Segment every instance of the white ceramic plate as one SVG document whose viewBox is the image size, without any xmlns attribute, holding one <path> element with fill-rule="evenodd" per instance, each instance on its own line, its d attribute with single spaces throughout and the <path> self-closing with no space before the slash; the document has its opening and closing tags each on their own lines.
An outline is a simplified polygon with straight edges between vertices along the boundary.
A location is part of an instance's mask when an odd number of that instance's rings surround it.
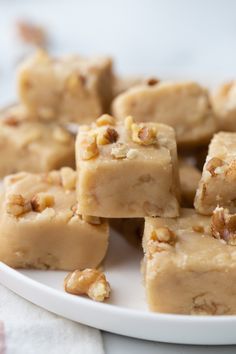
<svg viewBox="0 0 236 354">
<path fill-rule="evenodd" d="M 148 312 L 145 302 L 145 295 L 140 272 L 141 251 L 116 232 L 111 235 L 110 249 L 104 265 L 105 271 L 112 287 L 112 295 L 108 303 L 98 303 L 83 297 L 79 297 L 65 293 L 63 289 L 63 280 L 66 273 L 57 271 L 14 270 L 0 262 L 0 282 L 11 290 L 35 304 L 64 317 L 87 325 L 118 334 L 144 339 L 173 343 L 194 344 L 236 344 L 236 316 L 218 316 L 214 317 L 194 316 L 168 315 Z"/>
</svg>

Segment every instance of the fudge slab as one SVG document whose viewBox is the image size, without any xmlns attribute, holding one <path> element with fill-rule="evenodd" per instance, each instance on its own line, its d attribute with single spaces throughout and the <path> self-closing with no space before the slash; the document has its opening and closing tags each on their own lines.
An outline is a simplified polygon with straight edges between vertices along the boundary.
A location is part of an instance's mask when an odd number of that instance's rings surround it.
<svg viewBox="0 0 236 354">
<path fill-rule="evenodd" d="M 180 184 L 181 192 L 181 206 L 184 207 L 193 207 L 194 198 L 198 187 L 199 182 L 201 178 L 201 172 L 194 166 L 187 163 L 183 161 L 181 161 L 179 165 Z"/>
<path fill-rule="evenodd" d="M 236 81 L 232 81 L 224 84 L 219 87 L 216 91 L 212 93 L 211 98 L 212 105 L 215 112 L 219 129 L 225 131 L 229 131 L 236 132 Z"/>
<path fill-rule="evenodd" d="M 74 136 L 61 126 L 54 123 L 45 124 L 39 121 L 30 121 L 21 106 L 16 106 L 5 110 L 0 113 L 0 152 L 1 156 L 0 163 L 0 178 L 12 173 L 23 171 L 39 173 L 40 172 L 45 172 L 65 166 L 74 167 L 75 163 L 75 141 Z"/>
<path fill-rule="evenodd" d="M 200 182 L 197 191 L 194 204 L 197 211 L 202 214 L 209 215 L 211 214 L 217 205 L 228 208 L 232 212 L 236 212 L 236 133 L 220 132 L 214 136 L 209 147 L 209 152 L 205 162 Z"/>
<path fill-rule="evenodd" d="M 192 82 L 182 82 L 178 83 L 170 82 L 161 82 L 154 85 L 142 85 L 130 89 L 117 97 L 113 103 L 113 115 L 120 119 L 124 119 L 128 115 L 133 115 L 137 121 L 141 122 L 146 121 L 168 124 L 174 128 L 176 132 L 177 142 L 179 147 L 199 146 L 209 142 L 216 129 L 215 117 L 211 108 L 207 90 L 203 88 L 196 83 Z"/>
<path fill-rule="evenodd" d="M 108 227 L 107 222 L 98 218 L 82 217 L 76 213 L 75 172 L 69 168 L 64 168 L 59 171 L 53 171 L 47 174 L 20 173 L 6 177 L 1 195 L 0 236 L 0 260 L 12 267 L 17 268 L 56 269 L 67 270 L 93 268 L 100 264 L 106 253 L 108 242 Z"/>
<path fill-rule="evenodd" d="M 53 58 L 41 51 L 23 63 L 19 69 L 18 80 L 18 89 L 20 98 L 22 102 L 35 117 L 45 120 L 55 119 L 65 122 L 70 122 L 87 123 L 92 121 L 100 115 L 108 111 L 112 95 L 112 64 L 110 58 L 95 58 L 87 59 L 76 56 L 71 56 L 59 58 Z"/>
<path fill-rule="evenodd" d="M 171 217 L 177 216 L 179 211 L 179 182 L 175 135 L 174 131 L 171 127 L 161 124 L 152 123 L 138 124 L 134 123 L 131 117 L 126 118 L 125 123 L 116 123 L 113 117 L 108 116 L 108 120 L 102 116 L 94 124 L 80 128 L 76 142 L 76 159 L 78 179 L 77 186 L 78 209 L 80 213 L 95 216 L 114 218 L 123 218 L 165 215 Z"/>
<path fill-rule="evenodd" d="M 192 209 L 182 209 L 180 217 L 175 219 L 165 218 L 146 218 L 143 242 L 143 246 L 145 254 L 143 268 L 147 300 L 150 310 L 163 313 L 206 315 L 225 315 L 236 314 L 236 251 L 235 242 L 231 245 L 221 238 L 218 238 L 218 234 L 225 235 L 229 232 L 225 226 L 220 230 L 220 223 L 223 217 L 216 214 L 213 223 L 211 217 L 199 215 Z M 234 238 L 236 235 L 236 223 L 234 223 Z M 215 238 L 211 231 L 214 225 Z"/>
</svg>

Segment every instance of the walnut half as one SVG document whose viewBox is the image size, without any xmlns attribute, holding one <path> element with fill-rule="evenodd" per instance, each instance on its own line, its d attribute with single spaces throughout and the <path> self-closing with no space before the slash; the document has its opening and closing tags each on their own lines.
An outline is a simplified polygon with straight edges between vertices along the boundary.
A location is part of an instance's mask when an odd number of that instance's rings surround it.
<svg viewBox="0 0 236 354">
<path fill-rule="evenodd" d="M 64 287 L 66 292 L 76 295 L 88 295 L 92 299 L 96 301 L 102 302 L 107 298 L 109 298 L 111 289 L 110 290 L 110 285 L 106 279 L 105 274 L 95 269 L 89 269 L 89 268 L 82 271 L 76 270 L 72 272 L 67 275 L 64 281 Z"/>
<path fill-rule="evenodd" d="M 217 207 L 214 211 L 211 220 L 211 232 L 213 237 L 224 240 L 227 243 L 231 245 L 236 245 L 236 214 L 229 214 L 229 213 L 228 209 L 225 209 L 221 207 Z"/>
<path fill-rule="evenodd" d="M 31 206 L 30 202 L 27 202 L 25 198 L 20 194 L 12 194 L 8 196 L 6 205 L 6 209 L 7 213 L 17 217 L 18 216 L 22 215 L 27 212 L 31 211 Z"/>
</svg>

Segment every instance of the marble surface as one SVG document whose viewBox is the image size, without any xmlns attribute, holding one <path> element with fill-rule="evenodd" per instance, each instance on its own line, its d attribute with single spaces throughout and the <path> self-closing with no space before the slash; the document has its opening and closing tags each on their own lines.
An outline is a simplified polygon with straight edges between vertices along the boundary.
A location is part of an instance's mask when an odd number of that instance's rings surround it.
<svg viewBox="0 0 236 354">
<path fill-rule="evenodd" d="M 48 30 L 51 42 L 51 50 L 56 53 L 69 52 L 80 53 L 84 55 L 101 54 L 108 54 L 116 57 L 116 70 L 124 74 L 141 74 L 156 75 L 162 78 L 190 78 L 205 82 L 215 83 L 236 77 L 236 23 L 235 19 L 236 5 L 235 0 L 175 0 L 115 0 L 111 1 L 107 0 L 42 0 L 38 1 L 26 0 L 0 0 L 0 104 L 6 104 L 16 100 L 15 78 L 16 64 L 30 49 L 17 41 L 14 28 L 15 22 L 20 19 L 27 19 L 42 25 Z M 224 353 L 229 354 L 236 352 L 236 346 L 218 347 L 183 346 L 149 342 L 119 336 L 107 333 L 103 333 L 105 351 L 109 354 L 129 353 L 192 354 Z"/>
</svg>

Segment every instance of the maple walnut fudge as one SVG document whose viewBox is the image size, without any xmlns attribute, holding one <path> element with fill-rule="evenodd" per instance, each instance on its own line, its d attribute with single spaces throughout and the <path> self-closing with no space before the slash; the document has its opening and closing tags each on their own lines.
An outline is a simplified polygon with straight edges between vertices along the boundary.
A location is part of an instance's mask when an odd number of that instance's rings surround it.
<svg viewBox="0 0 236 354">
<path fill-rule="evenodd" d="M 45 172 L 65 166 L 74 167 L 75 164 L 74 149 L 75 140 L 72 134 L 59 125 L 52 123 L 46 125 L 41 122 L 31 121 L 25 115 L 25 113 L 21 106 L 17 106 L 4 110 L 0 115 L 0 152 L 1 156 L 0 163 L 0 178 L 12 173 L 23 171 L 32 172 Z"/>
<path fill-rule="evenodd" d="M 212 94 L 211 99 L 213 107 L 215 111 L 218 125 L 220 130 L 229 131 L 236 131 L 236 81 L 232 81 L 222 85 Z"/>
<path fill-rule="evenodd" d="M 75 186 L 76 180 L 75 172 L 69 168 L 63 168 L 59 171 L 53 171 L 47 174 L 40 174 L 20 173 L 5 177 L 3 191 L 1 195 L 0 232 L 0 260 L 15 268 L 23 268 L 54 269 L 69 270 L 91 268 L 98 266 L 105 256 L 108 243 L 108 227 L 107 222 L 99 218 L 83 217 L 77 214 Z"/>
<path fill-rule="evenodd" d="M 203 145 L 209 141 L 216 129 L 215 119 L 211 108 L 207 90 L 203 88 L 196 83 L 192 82 L 182 82 L 178 83 L 168 82 L 161 82 L 154 85 L 142 85 L 130 89 L 117 97 L 113 103 L 113 115 L 122 120 L 128 115 L 133 115 L 138 122 L 143 121 L 157 122 L 167 124 L 173 127 L 176 132 L 177 142 L 180 147 Z"/>
<path fill-rule="evenodd" d="M 236 212 L 236 133 L 220 132 L 214 136 L 209 147 L 209 151 L 203 170 L 201 179 L 197 191 L 194 204 L 196 209 L 199 213 L 209 215 L 212 213 L 216 206 L 228 207 L 231 212 Z"/>
<path fill-rule="evenodd" d="M 19 95 L 22 102 L 34 116 L 46 120 L 55 119 L 67 122 L 87 123 L 93 121 L 100 115 L 108 111 L 112 95 L 112 64 L 110 58 L 97 58 L 85 59 L 78 56 L 69 56 L 56 59 L 51 57 L 44 52 L 39 52 L 23 63 L 19 70 L 18 84 Z"/>
<path fill-rule="evenodd" d="M 181 190 L 181 206 L 186 207 L 193 207 L 194 198 L 197 190 L 198 184 L 201 178 L 201 173 L 196 167 L 189 164 L 185 162 L 181 161 L 179 165 L 180 184 Z"/>
<path fill-rule="evenodd" d="M 147 300 L 150 310 L 164 313 L 210 315 L 236 314 L 236 229 L 236 215 L 230 216 L 226 210 L 218 208 L 212 217 L 199 215 L 192 209 L 182 209 L 180 217 L 175 219 L 165 218 L 146 218 L 143 245 L 145 254 L 143 268 Z"/>
<path fill-rule="evenodd" d="M 116 124 L 112 116 L 104 115 L 90 126 L 81 127 L 76 140 L 76 158 L 78 179 L 77 186 L 78 209 L 80 213 L 89 215 L 113 218 L 123 218 L 165 215 L 171 217 L 177 216 L 179 212 L 178 194 L 179 190 L 179 182 L 175 135 L 173 129 L 167 125 L 153 123 L 135 124 L 130 116 L 122 123 Z"/>
</svg>

